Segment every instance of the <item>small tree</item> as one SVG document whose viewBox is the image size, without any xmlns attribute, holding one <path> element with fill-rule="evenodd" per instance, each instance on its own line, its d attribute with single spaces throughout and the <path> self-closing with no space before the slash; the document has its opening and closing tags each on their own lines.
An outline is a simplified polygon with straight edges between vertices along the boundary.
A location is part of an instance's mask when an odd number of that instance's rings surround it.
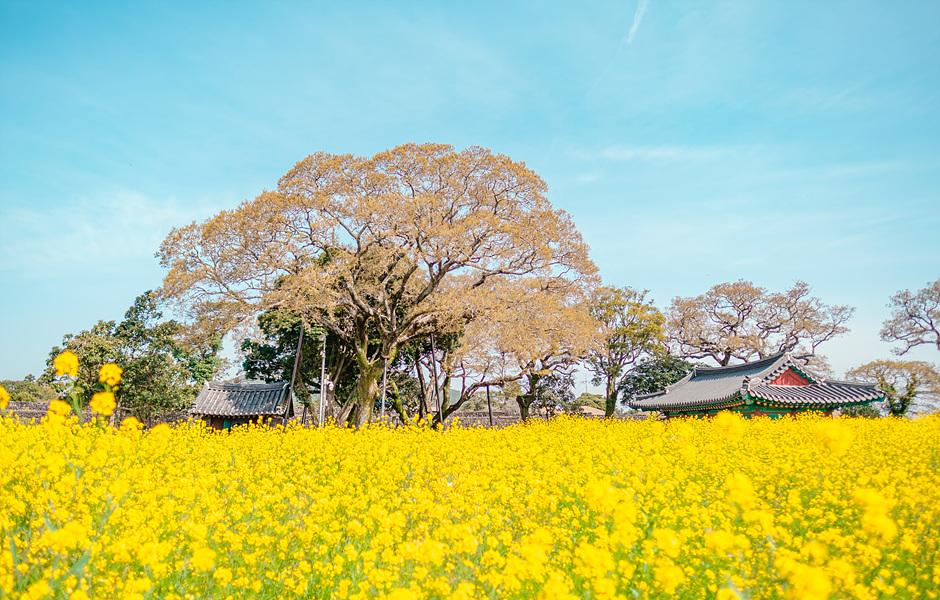
<svg viewBox="0 0 940 600">
<path fill-rule="evenodd" d="M 718 284 L 699 297 L 675 298 L 667 314 L 667 337 L 672 352 L 678 356 L 689 359 L 711 359 L 721 366 L 729 365 L 733 360 L 746 361 L 763 358 L 782 351 L 792 352 L 797 359 L 806 359 L 815 356 L 820 345 L 849 330 L 845 325 L 855 310 L 851 307 L 825 304 L 819 299 L 810 295 L 810 288 L 806 283 L 798 281 L 792 288 L 783 292 L 771 292 L 750 282 L 742 281 Z"/>
<path fill-rule="evenodd" d="M 881 339 L 890 342 L 896 342 L 902 345 L 893 351 L 900 356 L 921 345 L 931 345 L 940 351 L 940 278 L 915 293 L 905 290 L 899 291 L 892 297 L 889 305 L 893 310 L 891 317 L 884 323 L 881 332 Z"/>
<path fill-rule="evenodd" d="M 593 381 L 594 385 L 603 384 L 605 391 L 605 417 L 612 417 L 616 409 L 617 395 L 630 366 L 641 357 L 662 349 L 665 318 L 647 298 L 647 292 L 630 288 L 600 287 L 592 295 L 590 309 L 592 315 L 600 326 L 602 340 L 596 349 L 590 352 L 586 360 L 587 365 L 594 376 Z"/>
<path fill-rule="evenodd" d="M 618 391 L 621 399 L 625 402 L 634 396 L 658 392 L 678 381 L 692 371 L 693 364 L 668 354 L 664 354 L 647 358 L 639 362 L 635 367 L 630 370 L 622 380 Z"/>
<path fill-rule="evenodd" d="M 533 395 L 534 399 L 530 406 L 531 411 L 543 414 L 547 417 L 562 413 L 570 413 L 577 412 L 579 405 L 574 393 L 574 383 L 572 371 L 555 372 L 539 379 L 537 383 L 538 387 Z"/>
<path fill-rule="evenodd" d="M 846 375 L 849 380 L 860 381 L 877 381 L 885 399 L 884 409 L 890 414 L 899 416 L 907 413 L 915 403 L 928 410 L 935 408 L 940 398 L 940 374 L 934 365 L 921 361 L 876 360 L 850 370 Z"/>
<path fill-rule="evenodd" d="M 879 378 L 879 387 L 885 396 L 886 407 L 890 415 L 895 416 L 902 416 L 906 415 L 917 394 L 917 389 L 918 381 L 915 375 L 905 384 L 904 393 L 899 393 L 896 387 L 883 378 Z"/>
</svg>

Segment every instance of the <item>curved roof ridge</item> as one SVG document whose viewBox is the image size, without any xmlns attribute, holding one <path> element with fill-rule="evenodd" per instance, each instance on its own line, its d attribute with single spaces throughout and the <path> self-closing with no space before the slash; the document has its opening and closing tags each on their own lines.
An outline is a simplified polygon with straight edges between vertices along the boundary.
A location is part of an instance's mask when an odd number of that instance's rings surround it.
<svg viewBox="0 0 940 600">
<path fill-rule="evenodd" d="M 664 394 L 669 394 L 670 389 L 678 385 L 686 382 L 693 378 L 695 374 L 695 370 L 694 368 L 682 378 L 674 383 L 667 386 L 659 393 Z"/>
<path fill-rule="evenodd" d="M 794 368 L 812 384 L 817 385 L 822 383 L 823 379 L 816 374 L 810 369 L 807 368 L 807 361 L 794 358 L 790 352 L 784 352 L 784 359 L 773 365 L 773 367 L 765 371 L 761 374 L 762 384 L 770 383 L 770 381 L 790 368 Z"/>
<path fill-rule="evenodd" d="M 846 380 L 834 379 L 827 378 L 820 380 L 822 384 L 829 384 L 846 385 L 856 387 L 876 387 L 879 385 L 875 382 L 851 381 Z"/>
<path fill-rule="evenodd" d="M 211 389 L 236 390 L 268 390 L 279 389 L 289 385 L 289 382 L 257 383 L 250 383 L 246 382 L 240 383 L 234 383 L 214 381 L 205 382 L 205 386 Z"/>
<path fill-rule="evenodd" d="M 738 370 L 750 370 L 760 366 L 771 365 L 784 357 L 789 358 L 789 352 L 779 352 L 770 356 L 754 361 L 731 365 L 713 367 L 703 366 L 696 366 L 693 372 L 699 372 L 711 374 L 716 373 L 732 373 Z"/>
</svg>

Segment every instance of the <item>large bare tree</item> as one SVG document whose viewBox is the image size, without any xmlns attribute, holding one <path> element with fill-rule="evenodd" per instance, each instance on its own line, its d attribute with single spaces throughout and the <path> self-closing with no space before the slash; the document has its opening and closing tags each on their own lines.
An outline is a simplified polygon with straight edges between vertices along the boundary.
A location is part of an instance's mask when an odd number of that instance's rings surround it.
<svg viewBox="0 0 940 600">
<path fill-rule="evenodd" d="M 940 351 L 940 278 L 914 293 L 904 290 L 897 292 L 891 299 L 890 305 L 893 310 L 891 317 L 884 323 L 881 332 L 881 337 L 884 341 L 901 343 L 900 347 L 895 349 L 895 354 L 904 355 L 915 347 L 922 345 L 931 345 Z"/>
<path fill-rule="evenodd" d="M 771 292 L 748 281 L 739 281 L 716 285 L 700 296 L 674 299 L 667 313 L 667 336 L 672 351 L 680 357 L 694 359 L 711 359 L 723 367 L 735 361 L 750 361 L 784 351 L 792 352 L 797 358 L 808 359 L 815 357 L 819 346 L 832 338 L 848 331 L 846 324 L 854 312 L 853 308 L 840 305 L 828 305 L 811 295 L 808 284 L 798 281 L 788 290 L 781 292 Z"/>
<path fill-rule="evenodd" d="M 284 308 L 331 331 L 353 350 L 359 373 L 355 388 L 340 417 L 353 425 L 370 421 L 384 363 L 393 361 L 402 346 L 436 331 L 456 329 L 476 316 L 475 298 L 491 279 L 535 278 L 554 287 L 575 286 L 594 276 L 596 269 L 588 257 L 587 248 L 569 216 L 548 202 L 545 183 L 522 163 L 477 146 L 456 152 L 451 146 L 436 144 L 406 144 L 370 157 L 316 153 L 304 159 L 281 178 L 277 188 L 207 220 L 171 231 L 160 249 L 161 264 L 169 269 L 163 287 L 164 296 L 181 301 L 202 327 L 223 331 L 263 309 Z"/>
</svg>

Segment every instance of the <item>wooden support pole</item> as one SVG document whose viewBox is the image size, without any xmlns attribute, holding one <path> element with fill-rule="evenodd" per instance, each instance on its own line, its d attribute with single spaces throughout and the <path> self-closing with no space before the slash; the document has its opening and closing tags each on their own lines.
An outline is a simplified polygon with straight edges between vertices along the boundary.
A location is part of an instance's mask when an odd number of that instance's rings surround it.
<svg viewBox="0 0 940 600">
<path fill-rule="evenodd" d="M 326 382 L 326 345 L 327 333 L 325 327 L 322 332 L 321 363 L 320 392 L 319 421 L 319 427 L 323 427 L 325 416 L 325 394 L 327 385 Z"/>
<path fill-rule="evenodd" d="M 384 420 L 386 411 L 386 403 L 387 381 L 387 358 L 383 356 L 383 374 L 382 381 L 381 404 L 381 410 L 380 414 L 382 419 Z"/>
<path fill-rule="evenodd" d="M 434 333 L 432 331 L 430 338 L 432 354 L 432 359 L 431 363 L 432 369 L 432 374 L 434 381 L 434 385 L 437 413 L 438 419 L 439 419 L 443 428 L 444 422 L 441 412 L 440 387 L 438 376 L 435 339 Z"/>
<path fill-rule="evenodd" d="M 301 319 L 299 336 L 295 354 L 295 358 L 290 383 L 290 387 L 288 397 L 288 401 L 291 405 L 285 412 L 284 420 L 286 425 L 287 414 L 293 414 L 294 389 L 298 375 L 302 351 L 302 346 L 304 338 L 304 323 Z"/>
<path fill-rule="evenodd" d="M 488 384 L 486 387 L 486 395 L 488 411 L 489 423 L 490 427 L 492 428 L 494 424 L 493 419 L 493 415 L 491 403 L 490 387 Z"/>
</svg>

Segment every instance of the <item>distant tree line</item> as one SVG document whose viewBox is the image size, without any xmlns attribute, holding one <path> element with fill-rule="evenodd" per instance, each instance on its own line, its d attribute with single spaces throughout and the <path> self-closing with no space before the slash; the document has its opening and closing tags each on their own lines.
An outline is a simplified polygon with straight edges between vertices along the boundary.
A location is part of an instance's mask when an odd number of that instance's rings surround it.
<svg viewBox="0 0 940 600">
<path fill-rule="evenodd" d="M 177 321 L 164 319 L 153 293 L 147 292 L 137 297 L 121 321 L 99 321 L 87 330 L 64 336 L 62 344 L 52 348 L 44 371 L 38 379 L 30 376 L 19 382 L 3 382 L 14 400 L 44 402 L 63 396 L 73 389 L 73 384 L 56 377 L 53 359 L 67 349 L 78 355 L 80 367 L 74 386 L 81 399 L 87 404 L 97 387 L 100 367 L 108 362 L 123 366 L 123 375 L 117 396 L 119 413 L 136 416 L 145 423 L 167 412 L 185 410 L 190 406 L 201 384 L 214 376 L 223 364 L 220 357 L 221 337 L 196 341 L 187 338 L 185 328 Z"/>
<path fill-rule="evenodd" d="M 300 161 L 280 179 L 276 188 L 203 221 L 172 230 L 157 254 L 167 273 L 160 291 L 140 295 L 120 322 L 100 321 L 87 330 L 66 336 L 49 357 L 69 348 L 81 358 L 80 384 L 90 389 L 99 365 L 113 361 L 125 367 L 119 407 L 144 419 L 189 406 L 201 384 L 221 373 L 221 338 L 240 328 L 242 371 L 248 380 L 291 381 L 298 349 L 300 358 L 294 392 L 311 409 L 324 389 L 330 415 L 342 424 L 359 425 L 373 420 L 383 409 L 405 422 L 415 416 L 441 422 L 495 390 L 525 419 L 534 411 L 548 414 L 576 409 L 573 378 L 577 368 L 585 368 L 602 391 L 600 404 L 610 417 L 632 396 L 657 391 L 685 376 L 699 362 L 722 366 L 789 352 L 823 375 L 831 371 L 820 348 L 847 331 L 854 308 L 822 302 L 803 281 L 776 292 L 743 280 L 718 284 L 698 296 L 674 298 L 665 310 L 658 309 L 646 290 L 603 285 L 571 216 L 550 204 L 545 183 L 526 165 L 478 146 L 459 151 L 440 144 L 408 144 L 368 157 L 316 153 Z M 900 292 L 892 298 L 892 313 L 881 333 L 883 340 L 899 343 L 899 355 L 926 344 L 940 349 L 940 280 L 916 292 Z M 851 370 L 849 377 L 879 380 L 892 414 L 906 413 L 915 400 L 937 392 L 937 372 L 929 362 L 881 360 Z M 8 384 L 14 396 L 42 401 L 62 391 L 50 368 L 41 377 Z M 189 317 L 183 322 L 162 317 L 162 301 L 181 306 Z"/>
</svg>

